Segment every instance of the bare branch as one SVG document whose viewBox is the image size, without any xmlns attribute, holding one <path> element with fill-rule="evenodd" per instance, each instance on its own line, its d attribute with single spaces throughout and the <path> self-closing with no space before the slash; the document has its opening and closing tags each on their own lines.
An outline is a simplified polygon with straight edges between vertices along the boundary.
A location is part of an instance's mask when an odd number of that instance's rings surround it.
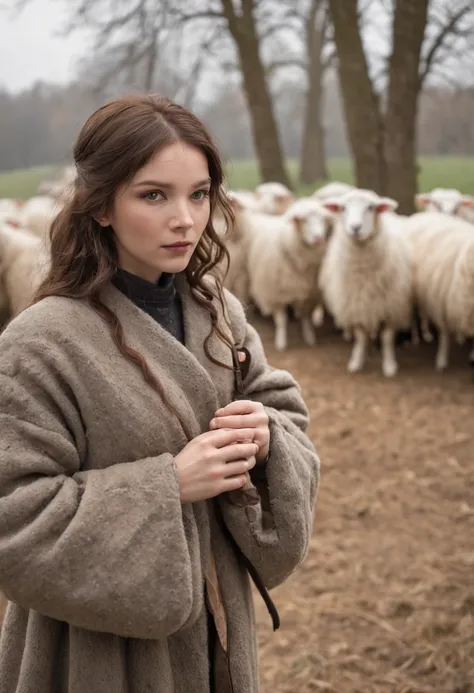
<svg viewBox="0 0 474 693">
<path fill-rule="evenodd" d="M 328 54 L 322 62 L 322 66 L 324 71 L 327 70 L 336 64 L 337 58 L 337 52 L 336 48 L 333 48 Z"/>
<path fill-rule="evenodd" d="M 299 58 L 294 57 L 294 58 L 283 59 L 279 60 L 275 60 L 271 62 L 266 65 L 266 73 L 268 77 L 273 76 L 276 71 L 282 68 L 293 67 L 297 67 L 301 69 L 306 72 L 308 68 L 307 62 Z"/>
<path fill-rule="evenodd" d="M 439 50 L 444 46 L 446 40 L 449 36 L 457 33 L 457 28 L 459 23 L 472 9 L 471 3 L 468 3 L 463 7 L 459 11 L 452 15 L 447 23 L 443 24 L 438 18 L 434 18 L 440 29 L 431 46 L 424 60 L 424 65 L 420 72 L 420 82 L 422 86 L 435 63 Z M 467 35 L 465 31 L 463 35 Z"/>
<path fill-rule="evenodd" d="M 204 11 L 198 11 L 191 13 L 187 14 L 179 10 L 173 12 L 177 20 L 184 23 L 201 19 L 224 19 L 225 17 L 224 13 L 222 12 L 212 10 Z"/>
</svg>

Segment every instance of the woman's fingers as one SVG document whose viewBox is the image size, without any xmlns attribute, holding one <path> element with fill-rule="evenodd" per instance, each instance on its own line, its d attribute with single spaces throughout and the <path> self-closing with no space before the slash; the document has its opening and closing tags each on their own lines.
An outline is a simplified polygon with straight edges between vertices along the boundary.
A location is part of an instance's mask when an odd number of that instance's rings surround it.
<svg viewBox="0 0 474 693">
<path fill-rule="evenodd" d="M 237 475 L 244 474 L 251 469 L 256 465 L 256 459 L 254 455 L 246 460 L 239 460 L 232 462 L 227 463 L 223 471 L 223 474 L 225 478 L 231 477 Z"/>
<path fill-rule="evenodd" d="M 234 462 L 237 460 L 246 460 L 257 455 L 260 447 L 255 443 L 239 443 L 235 444 L 232 444 L 225 448 L 220 448 L 220 460 L 225 463 Z"/>
<path fill-rule="evenodd" d="M 214 419 L 210 422 L 210 426 L 211 430 L 231 428 L 230 429 L 242 428 L 240 429 L 255 428 L 264 424 L 265 420 L 260 413 L 252 413 L 250 414 L 239 414 L 219 417 Z"/>
<path fill-rule="evenodd" d="M 235 400 L 224 407 L 216 411 L 216 417 L 239 414 L 249 414 L 254 412 L 258 410 L 264 411 L 261 403 L 250 400 Z"/>
</svg>

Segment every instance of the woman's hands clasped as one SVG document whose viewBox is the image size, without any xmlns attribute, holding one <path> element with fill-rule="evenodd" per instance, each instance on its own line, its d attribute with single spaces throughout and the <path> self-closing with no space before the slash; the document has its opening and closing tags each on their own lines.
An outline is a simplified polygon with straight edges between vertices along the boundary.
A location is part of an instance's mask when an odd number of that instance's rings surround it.
<svg viewBox="0 0 474 693">
<path fill-rule="evenodd" d="M 256 465 L 256 456 L 259 451 L 259 446 L 255 440 L 256 430 L 250 427 L 246 428 L 227 427 L 222 429 L 208 431 L 194 438 L 175 458 L 175 463 L 177 468 L 181 502 L 186 503 L 209 499 L 222 493 L 243 487 L 247 480 L 246 473 Z"/>
<path fill-rule="evenodd" d="M 263 406 L 260 402 L 249 400 L 236 400 L 216 412 L 215 417 L 210 423 L 211 430 L 226 429 L 250 429 L 254 431 L 253 439 L 257 444 L 259 449 L 256 455 L 256 459 L 257 463 L 265 460 L 268 454 L 270 441 L 269 418 Z"/>
</svg>

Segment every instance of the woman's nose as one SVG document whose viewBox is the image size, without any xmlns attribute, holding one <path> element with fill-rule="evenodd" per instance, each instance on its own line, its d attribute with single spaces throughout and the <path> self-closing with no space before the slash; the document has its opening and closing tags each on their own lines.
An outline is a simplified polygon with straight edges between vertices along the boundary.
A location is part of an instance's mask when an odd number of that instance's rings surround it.
<svg viewBox="0 0 474 693">
<path fill-rule="evenodd" d="M 186 229 L 192 227 L 194 222 L 191 214 L 189 208 L 187 201 L 177 201 L 175 205 L 173 210 L 171 226 L 176 229 Z"/>
</svg>

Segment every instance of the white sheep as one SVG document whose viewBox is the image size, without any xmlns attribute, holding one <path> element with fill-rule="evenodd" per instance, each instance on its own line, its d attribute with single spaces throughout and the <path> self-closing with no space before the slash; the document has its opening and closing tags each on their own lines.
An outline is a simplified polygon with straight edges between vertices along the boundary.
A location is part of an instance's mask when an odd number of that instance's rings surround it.
<svg viewBox="0 0 474 693">
<path fill-rule="evenodd" d="M 430 193 L 420 193 L 416 195 L 415 200 L 418 206 L 425 209 L 426 211 L 439 212 L 461 218 L 474 224 L 474 196 L 468 195 L 464 195 L 456 189 L 435 188 Z"/>
<path fill-rule="evenodd" d="M 296 199 L 293 193 L 285 186 L 280 183 L 269 182 L 258 185 L 254 192 L 247 190 L 235 190 L 229 191 L 237 200 L 246 206 L 250 210 L 260 213 L 272 215 L 282 215 Z"/>
<path fill-rule="evenodd" d="M 8 315 L 13 318 L 28 306 L 36 290 L 49 268 L 49 254 L 46 249 L 45 243 L 26 230 L 15 228 L 3 223 L 0 227 L 0 276 L 1 284 L 0 303 L 8 306 Z"/>
<path fill-rule="evenodd" d="M 252 301 L 263 315 L 272 317 L 275 328 L 275 348 L 281 352 L 287 348 L 287 338 L 288 306 L 301 307 L 313 296 L 317 276 L 327 240 L 332 231 L 334 218 L 317 200 L 309 198 L 301 198 L 290 206 L 281 217 L 256 214 L 244 208 L 236 210 L 236 224 L 244 239 L 249 295 Z M 300 315 L 303 338 L 306 344 L 311 345 L 315 343 L 314 329 L 309 315 Z"/>
<path fill-rule="evenodd" d="M 327 249 L 319 277 L 319 283 L 326 305 L 340 327 L 353 332 L 355 341 L 348 367 L 350 373 L 361 371 L 365 364 L 368 341 L 380 333 L 382 352 L 382 372 L 387 377 L 393 377 L 398 371 L 395 349 L 395 334 L 398 329 L 410 328 L 412 316 L 412 270 L 408 243 L 384 212 L 396 210 L 398 203 L 390 198 L 382 197 L 371 191 L 356 189 L 338 198 L 324 202 L 324 206 L 338 216 L 338 222 Z"/>
<path fill-rule="evenodd" d="M 474 240 L 471 224 L 461 219 L 438 212 L 424 212 L 412 215 L 406 224 L 405 235 L 410 245 L 412 254 L 414 298 L 423 316 L 435 324 L 439 332 L 438 348 L 436 358 L 436 370 L 444 370 L 448 364 L 450 334 L 454 334 L 459 339 L 474 336 L 473 309 L 473 288 L 474 268 L 471 244 Z M 474 362 L 474 351 L 470 357 Z"/>
<path fill-rule="evenodd" d="M 259 211 L 268 214 L 275 214 L 282 215 L 296 200 L 295 195 L 283 184 L 275 182 L 260 183 L 256 188 L 254 194 L 259 205 Z"/>
<path fill-rule="evenodd" d="M 24 203 L 20 200 L 11 198 L 0 198 L 0 223 L 7 222 L 13 225 L 20 225 L 21 211 Z"/>
<path fill-rule="evenodd" d="M 51 197 L 38 195 L 27 200 L 21 208 L 20 217 L 20 224 L 42 239 L 47 236 L 53 220 L 61 208 L 61 204 L 56 200 Z"/>
<path fill-rule="evenodd" d="M 248 284 L 246 264 L 246 245 L 245 240 L 241 231 L 241 226 L 237 224 L 231 228 L 228 228 L 226 220 L 220 209 L 218 209 L 214 212 L 213 219 L 213 228 L 223 241 L 229 254 L 229 265 L 227 273 L 224 279 L 224 286 L 238 297 L 241 302 L 245 305 L 248 300 Z M 241 209 L 247 209 L 247 207 L 238 194 L 231 191 L 227 195 L 229 201 L 235 212 Z M 220 265 L 214 269 L 216 275 L 223 279 L 223 274 L 224 266 Z"/>
<path fill-rule="evenodd" d="M 55 180 L 42 180 L 38 186 L 37 192 L 40 196 L 45 195 L 57 199 L 62 198 L 67 193 L 69 188 L 71 188 L 76 178 L 77 173 L 75 166 L 66 166 L 61 172 L 60 176 Z"/>
<path fill-rule="evenodd" d="M 473 339 L 474 335 L 474 238 L 469 238 L 459 250 L 453 270 L 453 278 L 449 288 L 446 303 L 447 324 L 451 332 L 455 334 L 459 343 L 463 343 L 466 338 Z M 440 361 L 448 365 L 449 347 L 449 342 L 445 340 L 444 353 L 440 357 Z M 474 343 L 469 355 L 469 364 L 474 365 Z"/>
<path fill-rule="evenodd" d="M 332 181 L 313 192 L 312 197 L 322 202 L 329 199 L 337 198 L 356 188 L 352 185 L 337 181 Z M 323 326 L 325 314 L 324 307 L 320 302 L 314 309 L 312 315 L 312 322 L 315 327 Z M 350 331 L 346 330 L 343 332 L 344 340 L 349 341 L 352 335 Z"/>
<path fill-rule="evenodd" d="M 336 181 L 332 181 L 313 192 L 312 196 L 321 201 L 329 199 L 337 198 L 351 191 L 356 189 L 355 186 L 341 182 Z"/>
</svg>

